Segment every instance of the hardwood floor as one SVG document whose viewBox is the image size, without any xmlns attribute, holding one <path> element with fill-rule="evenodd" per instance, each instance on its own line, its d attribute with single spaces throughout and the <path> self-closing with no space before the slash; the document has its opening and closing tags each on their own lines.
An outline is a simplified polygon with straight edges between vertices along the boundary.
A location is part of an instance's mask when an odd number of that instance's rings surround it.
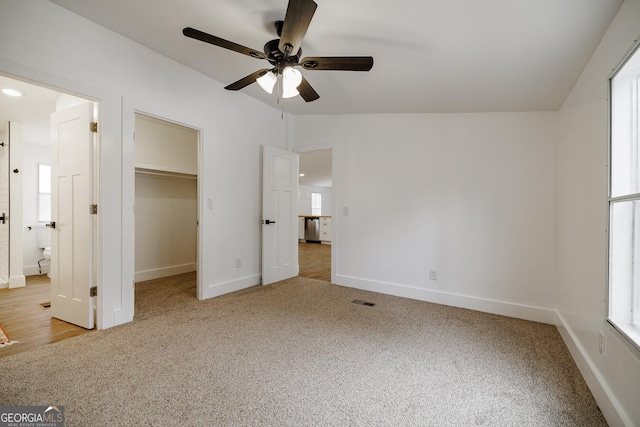
<svg viewBox="0 0 640 427">
<path fill-rule="evenodd" d="M 298 255 L 299 267 L 299 276 L 330 282 L 331 282 L 331 245 L 312 243 L 299 243 L 299 251 Z"/>
<path fill-rule="evenodd" d="M 50 279 L 45 275 L 38 276 L 27 276 L 26 287 L 11 289 L 0 289 L 0 324 L 12 341 L 19 342 L 8 346 L 0 347 L 0 358 L 36 348 L 40 346 L 59 341 L 89 332 L 88 330 L 51 317 L 49 309 L 40 305 L 50 301 Z"/>
</svg>

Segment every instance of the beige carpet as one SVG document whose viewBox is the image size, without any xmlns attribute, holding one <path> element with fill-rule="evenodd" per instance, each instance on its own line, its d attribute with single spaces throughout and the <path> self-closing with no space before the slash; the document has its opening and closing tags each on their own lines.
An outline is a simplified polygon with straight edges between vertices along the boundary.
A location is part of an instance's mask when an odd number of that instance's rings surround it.
<svg viewBox="0 0 640 427">
<path fill-rule="evenodd" d="M 607 425 L 554 326 L 349 289 L 310 279 L 293 279 L 265 287 L 257 287 L 206 301 L 196 301 L 193 276 L 138 284 L 135 322 L 107 330 L 99 331 L 5 358 L 2 362 L 0 401 L 2 405 L 64 405 L 68 426 L 144 425 L 245 426 L 377 425 L 454 426 L 598 426 Z M 373 307 L 351 303 L 355 299 L 375 303 Z"/>
</svg>

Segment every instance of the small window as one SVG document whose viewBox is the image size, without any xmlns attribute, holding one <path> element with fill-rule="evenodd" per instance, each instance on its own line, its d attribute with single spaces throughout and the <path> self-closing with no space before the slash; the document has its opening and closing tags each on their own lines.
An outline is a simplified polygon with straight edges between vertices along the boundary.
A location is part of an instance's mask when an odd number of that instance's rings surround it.
<svg viewBox="0 0 640 427">
<path fill-rule="evenodd" d="M 637 47 L 610 80 L 611 101 L 610 172 L 609 206 L 610 210 L 609 239 L 609 278 L 608 319 L 610 323 L 638 347 L 640 347 L 640 154 L 640 52 Z"/>
<path fill-rule="evenodd" d="M 50 222 L 51 218 L 51 166 L 46 164 L 38 164 L 38 198 L 37 202 L 38 206 L 38 213 L 37 222 Z"/>
<path fill-rule="evenodd" d="M 311 215 L 318 216 L 320 216 L 322 211 L 321 206 L 322 198 L 322 194 L 320 193 L 312 192 L 311 195 Z"/>
</svg>

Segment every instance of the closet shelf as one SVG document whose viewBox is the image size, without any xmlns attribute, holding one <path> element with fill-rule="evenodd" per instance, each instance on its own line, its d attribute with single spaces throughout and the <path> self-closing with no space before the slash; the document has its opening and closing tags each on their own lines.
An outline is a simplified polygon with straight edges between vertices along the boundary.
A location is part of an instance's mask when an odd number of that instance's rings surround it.
<svg viewBox="0 0 640 427">
<path fill-rule="evenodd" d="M 136 167 L 135 170 L 136 174 L 159 176 L 179 178 L 192 179 L 198 179 L 196 174 L 183 173 L 157 169 L 150 168 Z"/>
</svg>

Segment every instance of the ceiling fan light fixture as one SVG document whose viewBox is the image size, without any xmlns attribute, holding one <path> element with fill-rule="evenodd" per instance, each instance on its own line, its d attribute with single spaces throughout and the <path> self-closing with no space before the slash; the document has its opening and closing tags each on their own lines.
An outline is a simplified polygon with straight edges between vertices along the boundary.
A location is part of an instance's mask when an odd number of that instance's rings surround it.
<svg viewBox="0 0 640 427">
<path fill-rule="evenodd" d="M 266 74 L 256 80 L 263 90 L 268 93 L 271 94 L 273 93 L 273 89 L 277 81 L 277 79 L 276 75 L 272 72 L 267 72 Z"/>
<path fill-rule="evenodd" d="M 294 89 L 298 87 L 302 81 L 302 75 L 299 70 L 292 67 L 285 67 L 282 73 L 283 77 L 283 84 L 285 89 L 290 88 Z"/>
<path fill-rule="evenodd" d="M 286 99 L 289 98 L 295 97 L 295 96 L 299 95 L 299 92 L 295 87 L 291 88 L 287 88 L 286 86 L 283 88 L 283 92 L 282 97 Z"/>
</svg>

